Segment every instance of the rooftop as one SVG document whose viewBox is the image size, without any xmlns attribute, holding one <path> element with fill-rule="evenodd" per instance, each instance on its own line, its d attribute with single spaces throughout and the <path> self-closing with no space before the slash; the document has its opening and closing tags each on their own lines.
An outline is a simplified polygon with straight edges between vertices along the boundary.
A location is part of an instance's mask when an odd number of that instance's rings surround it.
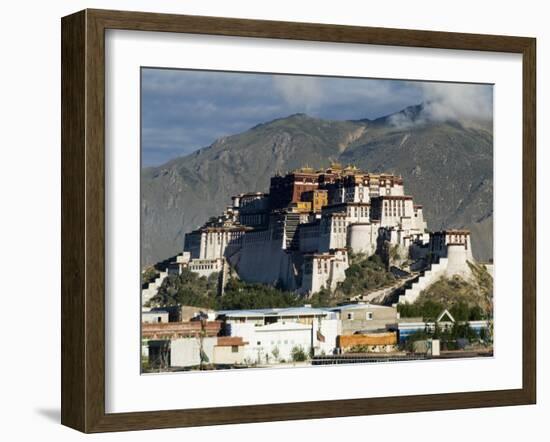
<svg viewBox="0 0 550 442">
<path fill-rule="evenodd" d="M 332 311 L 344 310 L 359 309 L 394 309 L 394 307 L 375 304 L 365 303 L 360 302 L 356 303 L 352 303 L 329 308 Z"/>
<path fill-rule="evenodd" d="M 306 316 L 325 315 L 331 312 L 329 308 L 314 308 L 305 306 L 303 307 L 273 308 L 261 309 L 237 310 L 224 310 L 216 312 L 219 316 L 232 317 L 254 317 L 277 316 Z"/>
<path fill-rule="evenodd" d="M 217 340 L 217 346 L 243 346 L 247 344 L 249 342 L 245 342 L 242 337 L 232 336 L 220 336 Z"/>
<path fill-rule="evenodd" d="M 447 230 L 435 231 L 437 232 L 432 232 L 433 235 L 443 235 L 454 234 L 469 235 L 470 231 L 466 229 L 445 229 Z"/>
</svg>

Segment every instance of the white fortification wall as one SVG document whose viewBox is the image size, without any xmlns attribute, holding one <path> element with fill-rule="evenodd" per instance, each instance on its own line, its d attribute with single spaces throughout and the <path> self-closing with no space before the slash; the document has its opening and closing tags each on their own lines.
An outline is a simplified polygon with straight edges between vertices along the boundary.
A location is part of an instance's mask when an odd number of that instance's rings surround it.
<svg viewBox="0 0 550 442">
<path fill-rule="evenodd" d="M 319 250 L 320 223 L 311 225 L 307 225 L 301 228 L 299 232 L 299 244 L 300 252 L 307 253 L 315 252 Z"/>
<path fill-rule="evenodd" d="M 446 257 L 440 258 L 438 262 L 431 265 L 429 270 L 426 271 L 410 288 L 405 291 L 405 294 L 400 296 L 398 303 L 411 303 L 415 302 L 421 292 L 442 277 L 451 277 L 457 275 L 465 279 L 469 279 L 472 274 L 467 262 L 474 262 L 470 251 L 471 248 L 466 249 L 465 244 L 451 244 L 447 246 Z"/>
<path fill-rule="evenodd" d="M 407 289 L 404 294 L 399 297 L 398 303 L 414 303 L 422 291 L 442 277 L 446 275 L 447 258 L 440 258 L 439 262 L 431 265 L 429 270 L 428 270 L 420 277 L 418 281 L 412 284 L 411 288 Z"/>
<path fill-rule="evenodd" d="M 168 276 L 168 272 L 160 272 L 158 277 L 153 281 L 149 283 L 145 289 L 142 289 L 141 296 L 141 300 L 143 306 L 152 298 L 156 295 L 165 278 Z"/>
<path fill-rule="evenodd" d="M 466 248 L 462 245 L 455 244 L 447 245 L 447 259 L 446 276 L 450 277 L 454 275 L 458 275 L 464 278 L 469 278 L 471 275 L 471 271 L 468 265 L 468 261 L 472 262 L 473 260 L 471 255 Z"/>
<path fill-rule="evenodd" d="M 378 232 L 378 225 L 374 225 L 369 223 L 359 223 L 355 224 L 351 224 L 348 228 L 348 237 L 347 246 L 355 253 L 364 253 L 370 256 L 375 252 L 377 244 Z"/>
<path fill-rule="evenodd" d="M 289 278 L 292 266 L 291 265 L 290 255 L 282 248 L 282 239 L 275 240 L 270 238 L 270 231 L 248 234 L 246 233 L 236 266 L 237 272 L 242 279 L 251 282 L 255 282 L 267 284 L 275 284 L 280 281 L 284 283 L 289 289 L 293 289 L 292 282 Z"/>
</svg>

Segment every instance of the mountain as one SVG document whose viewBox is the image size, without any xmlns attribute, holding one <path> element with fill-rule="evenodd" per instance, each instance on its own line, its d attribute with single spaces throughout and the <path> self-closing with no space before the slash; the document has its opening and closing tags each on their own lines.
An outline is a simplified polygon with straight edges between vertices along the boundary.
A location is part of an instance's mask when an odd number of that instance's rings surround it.
<svg viewBox="0 0 550 442">
<path fill-rule="evenodd" d="M 493 182 L 492 127 L 488 122 L 462 121 L 430 121 L 422 117 L 423 107 L 419 105 L 375 120 L 330 121 L 297 114 L 258 125 L 242 133 L 221 138 L 209 146 L 184 157 L 176 158 L 161 166 L 143 169 L 141 177 L 142 201 L 142 264 L 152 264 L 182 251 L 184 234 L 198 227 L 211 216 L 220 213 L 230 202 L 231 195 L 251 191 L 268 191 L 270 177 L 277 171 L 284 172 L 307 164 L 315 168 L 328 166 L 330 161 L 353 164 L 368 171 L 393 173 L 403 175 L 406 193 L 414 196 L 415 202 L 424 205 L 424 213 L 430 229 L 466 227 L 472 231 L 472 245 L 475 258 L 482 260 L 492 259 L 492 192 Z"/>
</svg>

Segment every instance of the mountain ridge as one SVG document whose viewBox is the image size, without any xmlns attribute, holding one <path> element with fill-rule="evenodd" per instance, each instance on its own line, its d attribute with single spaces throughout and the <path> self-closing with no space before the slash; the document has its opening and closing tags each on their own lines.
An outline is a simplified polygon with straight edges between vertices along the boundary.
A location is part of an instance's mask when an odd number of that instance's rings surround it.
<svg viewBox="0 0 550 442">
<path fill-rule="evenodd" d="M 354 165 L 367 171 L 396 173 L 404 177 L 405 192 L 413 196 L 423 206 L 429 229 L 463 227 L 472 229 L 472 247 L 477 258 L 487 260 L 492 258 L 492 130 L 487 122 L 465 121 L 432 121 L 419 117 L 423 111 L 422 104 L 373 120 L 325 120 L 300 113 L 258 124 L 243 132 L 219 138 L 210 145 L 185 156 L 175 158 L 160 166 L 144 168 L 141 173 L 142 265 L 158 262 L 181 251 L 185 233 L 198 227 L 211 216 L 218 214 L 230 203 L 230 195 L 252 191 L 267 191 L 270 177 L 277 171 L 289 171 L 307 164 L 315 168 L 326 167 L 331 160 Z M 411 115 L 410 122 L 402 124 Z"/>
</svg>

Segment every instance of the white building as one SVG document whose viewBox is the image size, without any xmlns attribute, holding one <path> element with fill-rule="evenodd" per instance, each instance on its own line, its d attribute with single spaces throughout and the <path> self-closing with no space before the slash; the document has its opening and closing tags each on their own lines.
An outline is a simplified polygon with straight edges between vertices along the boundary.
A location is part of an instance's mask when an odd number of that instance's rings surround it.
<svg viewBox="0 0 550 442">
<path fill-rule="evenodd" d="M 185 247 L 190 253 L 192 259 L 215 259 L 222 258 L 233 251 L 239 250 L 242 244 L 243 235 L 249 229 L 245 227 L 227 223 L 227 225 L 217 226 L 206 226 L 185 236 Z"/>
<path fill-rule="evenodd" d="M 206 361 L 203 361 L 209 363 L 214 361 L 214 350 L 218 337 L 206 337 L 202 338 L 192 337 L 187 337 L 185 338 L 179 338 L 170 341 L 170 366 L 175 367 L 189 367 L 201 365 L 201 349 L 202 351 L 203 357 L 206 356 Z"/>
<path fill-rule="evenodd" d="M 434 256 L 441 257 L 449 257 L 449 253 L 464 253 L 466 259 L 472 262 L 474 261 L 472 253 L 470 233 L 468 230 L 451 229 L 430 233 L 430 250 Z M 456 252 L 459 249 L 463 250 L 463 252 Z M 451 246 L 460 246 L 459 248 L 454 248 Z"/>
<path fill-rule="evenodd" d="M 219 312 L 219 317 L 225 321 L 225 333 L 231 336 L 240 337 L 249 344 L 244 347 L 246 362 L 253 363 L 268 364 L 283 361 L 292 361 L 292 349 L 299 348 L 307 354 L 333 354 L 336 348 L 336 339 L 339 333 L 339 322 L 334 313 L 324 309 L 317 309 L 309 307 L 295 308 L 246 310 Z"/>
<path fill-rule="evenodd" d="M 346 248 L 333 250 L 328 253 L 313 254 L 305 256 L 302 272 L 302 282 L 300 291 L 304 293 L 315 293 L 319 291 L 323 288 L 334 290 L 339 282 L 345 281 L 345 272 L 349 265 L 349 261 Z"/>
<path fill-rule="evenodd" d="M 248 343 L 239 338 L 229 337 L 206 337 L 202 338 L 194 337 L 187 337 L 174 339 L 170 341 L 170 366 L 175 367 L 195 367 L 201 364 L 201 351 L 202 353 L 203 363 L 218 365 L 240 365 L 244 364 L 245 358 L 244 348 Z"/>
<path fill-rule="evenodd" d="M 352 335 L 358 333 L 378 331 L 385 330 L 388 324 L 392 324 L 396 322 L 398 318 L 397 308 L 393 307 L 368 303 L 362 302 L 347 304 L 330 308 L 330 310 L 336 313 L 338 318 L 341 322 L 341 335 Z"/>
<path fill-rule="evenodd" d="M 147 309 L 149 310 L 142 309 L 141 319 L 142 323 L 165 323 L 169 322 L 169 312 L 161 310 L 153 310 Z"/>
<path fill-rule="evenodd" d="M 186 251 L 176 257 L 176 261 L 170 263 L 167 268 L 168 275 L 181 275 L 183 269 L 187 269 L 199 275 L 199 277 L 208 277 L 213 274 L 221 272 L 223 269 L 225 261 L 225 257 L 213 258 L 191 258 L 191 252 Z"/>
</svg>

